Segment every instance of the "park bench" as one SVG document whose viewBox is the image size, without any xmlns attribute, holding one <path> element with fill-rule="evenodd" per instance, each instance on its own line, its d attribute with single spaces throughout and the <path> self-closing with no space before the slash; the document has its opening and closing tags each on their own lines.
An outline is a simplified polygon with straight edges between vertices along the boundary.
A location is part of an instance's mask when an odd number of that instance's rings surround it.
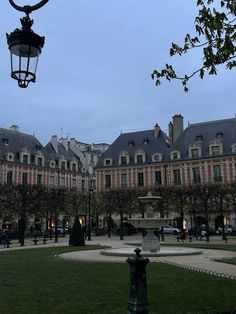
<svg viewBox="0 0 236 314">
<path fill-rule="evenodd" d="M 43 242 L 41 243 L 46 244 L 48 239 L 46 235 L 45 234 L 43 238 L 37 238 L 37 237 L 36 235 L 32 241 L 33 243 L 34 241 L 34 245 L 37 245 L 38 242 Z"/>
<path fill-rule="evenodd" d="M 8 248 L 9 248 L 12 243 L 11 242 L 9 239 L 1 239 L 0 241 L 0 245 L 3 245 L 4 249 L 5 247 Z"/>
</svg>

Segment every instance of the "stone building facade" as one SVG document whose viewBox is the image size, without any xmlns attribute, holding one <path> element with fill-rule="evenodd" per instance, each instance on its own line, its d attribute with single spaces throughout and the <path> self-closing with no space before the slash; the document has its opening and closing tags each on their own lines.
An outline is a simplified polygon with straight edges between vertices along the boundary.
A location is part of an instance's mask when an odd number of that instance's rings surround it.
<svg viewBox="0 0 236 314">
<path fill-rule="evenodd" d="M 9 128 L 11 129 L 0 128 L 0 183 L 18 184 L 41 185 L 48 187 L 60 188 L 61 187 L 82 189 L 82 185 L 87 189 L 89 182 L 89 173 L 85 170 L 83 171 L 81 162 L 78 156 L 64 143 L 58 141 L 57 136 L 53 136 L 50 142 L 44 147 L 35 136 L 20 132 L 18 126 L 14 125 Z"/>
<path fill-rule="evenodd" d="M 225 119 L 214 121 L 190 124 L 185 129 L 182 115 L 178 114 L 173 116 L 172 120 L 169 124 L 169 135 L 165 134 L 157 124 L 150 130 L 121 134 L 105 152 L 98 162 L 96 170 L 98 190 L 117 188 L 146 187 L 153 187 L 157 185 L 170 186 L 174 185 L 179 186 L 184 185 L 216 183 L 227 183 L 234 182 L 236 177 L 236 118 Z M 231 219 L 235 222 L 235 216 Z"/>
</svg>

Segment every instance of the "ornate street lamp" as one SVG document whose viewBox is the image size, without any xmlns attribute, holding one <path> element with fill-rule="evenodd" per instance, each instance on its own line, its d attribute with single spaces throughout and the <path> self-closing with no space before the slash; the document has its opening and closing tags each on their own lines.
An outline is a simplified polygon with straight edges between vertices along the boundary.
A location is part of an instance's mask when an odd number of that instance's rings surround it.
<svg viewBox="0 0 236 314">
<path fill-rule="evenodd" d="M 27 5 L 22 7 L 15 4 L 13 0 L 9 0 L 10 4 L 17 10 L 25 13 L 27 15 L 20 19 L 22 25 L 21 29 L 16 29 L 12 32 L 7 35 L 7 42 L 9 47 L 11 58 L 11 78 L 18 80 L 18 86 L 22 88 L 26 88 L 30 82 L 36 82 L 36 73 L 39 55 L 44 44 L 44 39 L 46 38 L 40 36 L 33 32 L 31 28 L 33 24 L 33 20 L 29 18 L 29 14 L 33 11 L 38 9 L 45 5 L 49 0 L 41 0 L 38 4 L 31 6 Z"/>
</svg>

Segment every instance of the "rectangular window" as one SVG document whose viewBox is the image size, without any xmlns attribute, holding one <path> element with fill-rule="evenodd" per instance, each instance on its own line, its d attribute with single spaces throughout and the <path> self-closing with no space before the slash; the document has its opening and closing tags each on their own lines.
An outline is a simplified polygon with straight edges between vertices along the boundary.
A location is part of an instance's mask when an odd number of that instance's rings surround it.
<svg viewBox="0 0 236 314">
<path fill-rule="evenodd" d="M 42 174 L 37 174 L 37 185 L 41 185 L 42 183 Z"/>
<path fill-rule="evenodd" d="M 173 171 L 173 175 L 174 183 L 173 181 L 174 185 L 181 185 L 181 183 L 180 170 L 178 169 L 174 170 Z"/>
<path fill-rule="evenodd" d="M 76 186 L 76 179 L 74 177 L 72 180 L 72 187 L 75 188 Z"/>
<path fill-rule="evenodd" d="M 24 173 L 23 171 L 22 176 L 22 184 L 28 184 L 28 173 Z"/>
<path fill-rule="evenodd" d="M 199 156 L 199 151 L 196 147 L 195 149 L 191 149 L 191 157 L 194 158 L 198 158 Z"/>
<path fill-rule="evenodd" d="M 216 182 L 222 182 L 221 168 L 220 165 L 214 165 L 213 168 L 213 181 Z"/>
<path fill-rule="evenodd" d="M 159 185 L 163 184 L 162 183 L 161 171 L 155 171 L 155 184 Z"/>
<path fill-rule="evenodd" d="M 66 165 L 65 161 L 61 161 L 61 169 L 66 169 Z"/>
<path fill-rule="evenodd" d="M 110 188 L 111 186 L 111 175 L 105 175 L 105 188 Z"/>
<path fill-rule="evenodd" d="M 144 174 L 143 173 L 139 173 L 137 174 L 138 178 L 138 185 L 139 187 L 144 186 Z"/>
<path fill-rule="evenodd" d="M 23 162 L 24 164 L 28 164 L 28 155 L 24 154 L 23 155 Z"/>
<path fill-rule="evenodd" d="M 50 176 L 49 179 L 49 185 L 51 188 L 54 187 L 55 183 L 55 179 L 54 176 Z"/>
<path fill-rule="evenodd" d="M 201 181 L 200 175 L 200 171 L 199 167 L 195 167 L 193 168 L 192 169 L 192 177 L 193 183 L 200 183 Z"/>
<path fill-rule="evenodd" d="M 61 187 L 65 187 L 66 183 L 65 177 L 61 177 Z"/>
<path fill-rule="evenodd" d="M 81 188 L 83 192 L 85 189 L 85 180 L 82 180 L 81 183 Z"/>
<path fill-rule="evenodd" d="M 121 165 L 123 165 L 127 164 L 127 160 L 126 156 L 122 156 L 120 160 L 121 161 Z"/>
<path fill-rule="evenodd" d="M 43 161 L 42 157 L 38 157 L 38 165 L 41 166 L 43 165 Z"/>
<path fill-rule="evenodd" d="M 72 171 L 76 171 L 76 163 L 73 163 L 72 166 Z"/>
<path fill-rule="evenodd" d="M 121 187 L 127 187 L 127 174 L 121 174 Z"/>
<path fill-rule="evenodd" d="M 12 184 L 13 182 L 13 171 L 8 171 L 7 174 L 7 184 Z"/>
<path fill-rule="evenodd" d="M 212 146 L 211 148 L 212 156 L 215 156 L 220 154 L 220 146 Z"/>
<path fill-rule="evenodd" d="M 143 163 L 143 155 L 138 155 L 136 157 L 137 159 L 137 163 Z"/>
</svg>

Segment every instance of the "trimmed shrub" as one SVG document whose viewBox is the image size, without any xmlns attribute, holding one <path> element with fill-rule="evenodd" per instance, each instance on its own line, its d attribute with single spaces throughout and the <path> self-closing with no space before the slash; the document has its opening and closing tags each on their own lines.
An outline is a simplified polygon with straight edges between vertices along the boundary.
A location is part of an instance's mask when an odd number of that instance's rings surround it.
<svg viewBox="0 0 236 314">
<path fill-rule="evenodd" d="M 75 220 L 73 226 L 70 233 L 69 241 L 69 245 L 74 246 L 85 246 L 85 244 L 84 233 L 78 217 L 77 215 L 75 218 Z"/>
</svg>

